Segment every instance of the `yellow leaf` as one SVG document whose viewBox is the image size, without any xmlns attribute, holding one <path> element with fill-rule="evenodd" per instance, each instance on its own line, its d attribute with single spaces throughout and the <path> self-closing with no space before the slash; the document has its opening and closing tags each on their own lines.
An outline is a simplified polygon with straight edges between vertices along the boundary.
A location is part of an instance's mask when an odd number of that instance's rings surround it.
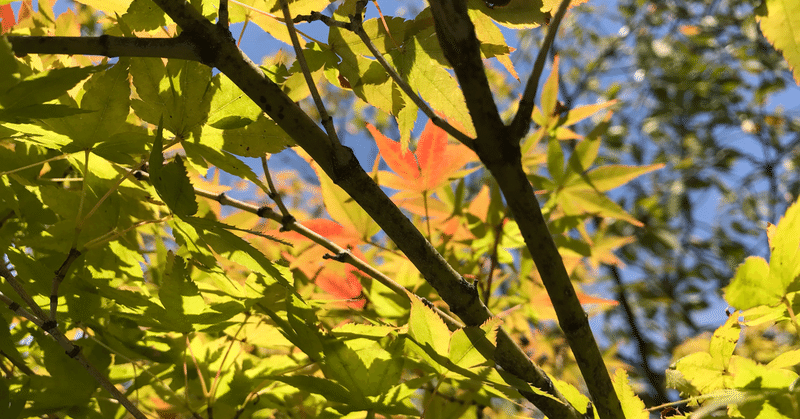
<svg viewBox="0 0 800 419">
<path fill-rule="evenodd" d="M 770 43 L 783 54 L 793 72 L 796 83 L 800 84 L 800 3 L 796 0 L 765 0 L 756 11 L 758 15 L 756 19 L 760 23 L 761 31 Z"/>
</svg>

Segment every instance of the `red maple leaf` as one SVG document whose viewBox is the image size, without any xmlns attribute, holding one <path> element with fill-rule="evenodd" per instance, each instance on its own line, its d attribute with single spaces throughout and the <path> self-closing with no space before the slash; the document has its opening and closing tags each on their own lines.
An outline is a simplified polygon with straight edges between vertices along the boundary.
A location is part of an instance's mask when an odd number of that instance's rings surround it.
<svg viewBox="0 0 800 419">
<path fill-rule="evenodd" d="M 379 132 L 375 127 L 368 123 L 367 128 L 375 139 L 380 151 L 380 155 L 396 175 L 385 173 L 381 177 L 383 185 L 393 189 L 411 192 L 425 192 L 434 190 L 458 176 L 457 172 L 468 163 L 472 162 L 477 160 L 476 155 L 467 147 L 461 144 L 449 144 L 447 133 L 429 121 L 426 125 L 421 135 L 415 152 L 403 150 L 399 142 L 391 140 Z"/>
<path fill-rule="evenodd" d="M 0 19 L 2 22 L 1 29 L 0 33 L 5 33 L 10 31 L 16 23 L 14 13 L 11 4 L 8 4 L 0 6 Z"/>
</svg>

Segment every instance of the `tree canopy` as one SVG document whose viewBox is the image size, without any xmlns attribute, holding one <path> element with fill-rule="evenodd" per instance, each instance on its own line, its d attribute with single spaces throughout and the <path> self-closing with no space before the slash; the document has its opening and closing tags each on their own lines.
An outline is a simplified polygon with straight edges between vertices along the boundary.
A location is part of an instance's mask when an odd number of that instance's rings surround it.
<svg viewBox="0 0 800 419">
<path fill-rule="evenodd" d="M 785 0 L 765 0 L 758 8 L 746 2 L 618 2 L 618 13 L 606 17 L 599 1 L 447 0 L 391 4 L 364 0 L 78 1 L 66 9 L 29 1 L 0 1 L 0 238 L 3 248 L 0 339 L 0 417 L 130 417 L 257 418 L 492 417 L 611 418 L 682 417 L 789 418 L 800 416 L 799 376 L 800 194 L 800 117 L 769 102 L 800 80 L 800 6 Z M 286 48 L 254 63 L 239 44 L 248 35 Z M 355 140 L 375 148 L 368 161 L 355 155 Z M 590 23 L 611 19 L 622 29 L 614 32 Z M 288 152 L 307 169 L 281 164 Z M 718 201 L 717 215 L 706 215 L 708 198 Z M 697 322 L 716 309 L 714 323 Z"/>
</svg>

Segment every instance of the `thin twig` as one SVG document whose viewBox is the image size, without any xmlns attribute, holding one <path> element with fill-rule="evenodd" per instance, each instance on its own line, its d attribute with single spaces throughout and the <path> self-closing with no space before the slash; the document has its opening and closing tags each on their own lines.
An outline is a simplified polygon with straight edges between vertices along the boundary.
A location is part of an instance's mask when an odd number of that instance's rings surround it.
<svg viewBox="0 0 800 419">
<path fill-rule="evenodd" d="M 52 161 L 65 159 L 69 158 L 70 154 L 62 154 L 40 161 L 29 164 L 24 166 L 9 170 L 9 171 L 0 172 L 0 176 L 3 176 L 15 173 L 23 170 L 41 165 Z"/>
<path fill-rule="evenodd" d="M 520 139 L 530 130 L 531 116 L 533 111 L 539 83 L 547 56 L 557 34 L 559 26 L 569 6 L 570 0 L 562 0 L 558 10 L 552 19 L 549 25 L 547 34 L 539 51 L 530 77 L 526 86 L 523 96 L 520 101 L 518 110 L 510 126 L 511 130 L 510 134 L 510 138 L 515 139 Z"/>
<path fill-rule="evenodd" d="M 351 16 L 351 22 L 353 30 L 367 47 L 375 58 L 387 72 L 392 79 L 398 86 L 427 117 L 438 127 L 442 129 L 454 138 L 469 148 L 474 150 L 474 140 L 456 128 L 438 115 L 413 89 L 397 72 L 386 60 L 381 52 L 374 45 L 366 32 L 363 28 L 363 19 L 361 14 L 356 14 Z"/>
<path fill-rule="evenodd" d="M 320 21 L 326 25 L 330 27 L 336 27 L 348 30 L 353 31 L 352 23 L 348 22 L 339 21 L 315 11 L 312 11 L 310 15 L 298 15 L 293 18 L 293 23 L 309 22 Z"/>
<path fill-rule="evenodd" d="M 499 264 L 498 255 L 498 251 L 501 240 L 502 242 L 504 222 L 506 220 L 506 216 L 508 209 L 506 206 L 503 216 L 493 228 L 495 236 L 492 251 L 490 257 L 490 267 L 488 272 L 484 294 L 484 303 L 488 305 L 491 294 L 491 289 L 493 285 L 494 273 Z"/>
<path fill-rule="evenodd" d="M 37 322 L 41 323 L 41 321 L 32 313 L 27 310 L 4 294 L 0 293 L 0 301 L 7 305 L 9 309 L 19 316 L 23 317 L 32 322 L 36 324 Z"/>
<path fill-rule="evenodd" d="M 264 172 L 267 182 L 269 190 L 267 191 L 269 198 L 273 200 L 276 204 L 283 215 L 282 224 L 287 223 L 294 220 L 294 218 L 289 212 L 275 186 L 268 168 L 268 160 L 266 156 L 262 156 L 261 159 Z"/>
<path fill-rule="evenodd" d="M 657 393 L 657 402 L 662 403 L 666 402 L 669 398 L 664 388 L 663 382 L 658 382 L 663 378 L 663 374 L 659 374 L 652 370 L 650 366 L 650 352 L 654 344 L 645 338 L 639 329 L 635 314 L 631 307 L 619 270 L 616 266 L 610 264 L 609 268 L 618 290 L 618 300 L 621 304 L 633 338 L 636 342 L 636 347 L 638 348 L 641 366 L 650 385 Z"/>
<path fill-rule="evenodd" d="M 111 383 L 109 379 L 94 367 L 82 354 L 79 346 L 73 344 L 58 328 L 53 321 L 45 320 L 47 318 L 43 310 L 33 301 L 31 297 L 22 287 L 17 279 L 4 264 L 0 264 L 0 276 L 4 277 L 7 281 L 24 301 L 32 307 L 30 307 L 36 318 L 30 320 L 50 335 L 65 351 L 69 357 L 74 359 L 79 362 L 96 381 L 107 391 L 132 415 L 138 419 L 146 419 L 145 415 L 123 394 Z"/>
<path fill-rule="evenodd" d="M 54 322 L 56 321 L 58 302 L 58 290 L 60 285 L 64 280 L 71 265 L 82 253 L 74 247 L 70 249 L 70 250 L 65 260 L 56 272 L 52 282 L 50 298 L 50 315 L 49 320 Z"/>
<path fill-rule="evenodd" d="M 39 322 L 39 323 L 34 319 L 30 319 L 39 326 L 47 317 L 43 310 L 41 308 L 28 294 L 17 280 L 15 275 L 8 269 L 4 263 L 0 263 L 0 275 L 5 279 L 18 295 L 29 307 L 33 315 Z"/>
<path fill-rule="evenodd" d="M 399 295 L 406 295 L 409 291 L 404 287 L 376 269 L 366 262 L 353 255 L 352 253 L 296 221 L 292 221 L 284 226 L 282 215 L 275 212 L 272 208 L 265 206 L 260 207 L 238 200 L 231 198 L 226 195 L 203 190 L 198 188 L 194 188 L 195 194 L 202 197 L 213 200 L 223 205 L 230 206 L 279 223 L 290 231 L 294 231 L 326 249 L 338 257 L 338 261 L 351 265 Z M 437 307 L 433 308 L 451 329 L 462 328 L 463 324 Z M 145 172 L 137 172 L 137 178 L 149 181 L 149 174 Z"/>
<path fill-rule="evenodd" d="M 296 54 L 297 61 L 299 64 L 313 99 L 318 111 L 324 127 L 332 144 L 337 144 L 339 141 L 333 122 L 333 118 L 328 114 L 312 76 L 309 68 L 304 56 L 303 50 L 300 44 L 291 16 L 288 4 L 288 0 L 280 0 L 285 22 Z"/>
</svg>

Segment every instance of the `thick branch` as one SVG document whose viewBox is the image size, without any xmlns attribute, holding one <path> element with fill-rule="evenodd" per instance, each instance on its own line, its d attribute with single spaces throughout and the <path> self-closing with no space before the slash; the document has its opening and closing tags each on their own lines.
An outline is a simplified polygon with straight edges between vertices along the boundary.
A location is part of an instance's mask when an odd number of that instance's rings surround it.
<svg viewBox="0 0 800 419">
<path fill-rule="evenodd" d="M 445 57 L 453 67 L 462 91 L 478 137 L 492 138 L 501 133 L 505 133 L 505 127 L 499 115 L 485 71 L 480 52 L 480 44 L 476 36 L 474 26 L 467 14 L 467 1 L 441 1 L 431 0 L 430 4 L 434 19 L 437 36 Z"/>
<path fill-rule="evenodd" d="M 475 142 L 475 151 L 497 181 L 519 227 L 555 309 L 560 325 L 573 352 L 595 406 L 601 418 L 608 419 L 624 418 L 620 402 L 616 394 L 602 356 L 588 322 L 588 318 L 581 306 L 557 248 L 550 233 L 533 190 L 522 167 L 519 142 L 521 135 L 503 124 L 496 108 L 480 55 L 479 44 L 474 27 L 469 17 L 466 2 L 459 0 L 431 0 L 430 2 L 439 41 L 445 56 L 453 67 L 466 99 L 478 136 Z"/>
<path fill-rule="evenodd" d="M 32 36 L 8 36 L 7 38 L 17 56 L 23 56 L 27 54 L 52 54 L 91 55 L 113 57 L 123 56 L 134 57 L 155 57 L 170 58 L 200 61 L 200 57 L 197 53 L 195 46 L 183 37 L 171 38 L 138 38 L 103 35 L 99 37 L 54 37 Z"/>
<path fill-rule="evenodd" d="M 603 358 L 588 322 L 588 317 L 581 306 L 557 248 L 548 228 L 531 186 L 520 164 L 515 166 L 509 165 L 486 165 L 499 184 L 517 223 L 554 307 L 560 325 L 571 348 L 596 408 L 602 419 L 624 418 L 619 400 L 616 394 Z"/>
</svg>

